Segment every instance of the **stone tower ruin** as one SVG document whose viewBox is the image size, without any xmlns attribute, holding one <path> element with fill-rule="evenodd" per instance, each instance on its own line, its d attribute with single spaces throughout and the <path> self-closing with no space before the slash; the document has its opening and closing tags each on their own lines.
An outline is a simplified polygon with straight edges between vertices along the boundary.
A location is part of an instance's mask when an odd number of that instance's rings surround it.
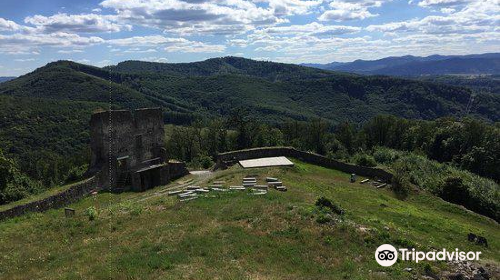
<svg viewBox="0 0 500 280">
<path fill-rule="evenodd" d="M 142 191 L 156 186 L 165 184 L 174 178 L 185 175 L 187 171 L 183 163 L 175 162 L 168 162 L 164 146 L 164 126 L 162 112 L 160 108 L 146 108 L 144 109 L 137 109 L 132 112 L 127 110 L 117 110 L 98 112 L 92 115 L 90 123 L 91 148 L 92 156 L 89 170 L 91 173 L 100 172 L 101 176 L 100 182 L 103 187 L 109 188 L 114 191 Z"/>
</svg>

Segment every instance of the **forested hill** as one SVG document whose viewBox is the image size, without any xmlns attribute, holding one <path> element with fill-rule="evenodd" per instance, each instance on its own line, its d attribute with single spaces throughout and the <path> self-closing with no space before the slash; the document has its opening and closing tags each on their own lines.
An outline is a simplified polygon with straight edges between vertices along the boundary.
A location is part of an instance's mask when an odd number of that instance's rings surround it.
<svg viewBox="0 0 500 280">
<path fill-rule="evenodd" d="M 274 81 L 297 79 L 308 79 L 344 75 L 349 75 L 320 69 L 310 68 L 292 64 L 288 64 L 264 61 L 259 61 L 236 57 L 230 57 L 213 58 L 198 62 L 186 63 L 163 63 L 136 61 L 125 61 L 120 63 L 115 66 L 111 66 L 104 68 L 112 71 L 124 73 L 154 73 L 179 76 L 210 76 L 230 74 L 237 75 L 243 75 L 263 78 Z"/>
<path fill-rule="evenodd" d="M 102 69 L 66 61 L 54 62 L 16 79 L 0 84 L 0 95 L 108 103 L 111 91 L 113 106 L 125 108 L 134 108 L 148 106 L 161 106 L 167 114 L 182 121 L 188 121 L 195 117 L 211 117 L 228 115 L 233 108 L 246 107 L 254 117 L 276 122 L 288 119 L 305 119 L 321 117 L 335 123 L 347 120 L 363 122 L 376 115 L 385 113 L 407 118 L 432 119 L 448 115 L 459 116 L 464 113 L 471 93 L 468 89 L 434 83 L 387 77 L 346 75 L 334 72 L 293 65 L 255 61 L 241 58 L 227 57 L 206 60 L 201 62 L 173 64 L 130 61 Z M 470 114 L 492 121 L 500 121 L 500 96 L 480 94 L 470 110 Z"/>
<path fill-rule="evenodd" d="M 468 115 L 491 121 L 500 121 L 500 94 L 477 94 L 471 107 L 466 110 L 472 91 L 466 88 L 423 81 L 387 77 L 350 75 L 298 66 L 255 61 L 238 58 L 220 58 L 196 63 L 180 64 L 154 64 L 143 62 L 126 62 L 113 67 L 99 68 L 67 61 L 53 62 L 30 73 L 0 84 L 0 148 L 7 158 L 13 158 L 22 172 L 39 181 L 45 186 L 57 185 L 74 173 L 73 168 L 88 163 L 88 124 L 92 112 L 101 109 L 114 108 L 133 108 L 158 106 L 163 109 L 166 123 L 189 125 L 195 120 L 212 120 L 218 117 L 228 117 L 238 113 L 268 124 L 275 124 L 290 120 L 304 120 L 321 119 L 333 125 L 348 121 L 357 125 L 365 123 L 377 115 L 388 114 L 411 119 L 433 119 L 446 116 L 461 116 L 468 111 Z"/>
</svg>

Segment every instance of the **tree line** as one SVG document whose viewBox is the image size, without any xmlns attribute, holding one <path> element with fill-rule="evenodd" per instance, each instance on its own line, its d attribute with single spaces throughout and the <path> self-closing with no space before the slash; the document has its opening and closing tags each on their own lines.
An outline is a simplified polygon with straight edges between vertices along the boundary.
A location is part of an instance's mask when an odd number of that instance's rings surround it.
<svg viewBox="0 0 500 280">
<path fill-rule="evenodd" d="M 232 112 L 229 118 L 195 122 L 190 126 L 176 126 L 167 132 L 167 150 L 170 157 L 198 165 L 203 162 L 206 168 L 216 157 L 217 153 L 233 150 L 266 146 L 291 146 L 301 150 L 310 151 L 336 159 L 371 165 L 370 157 L 375 147 L 385 147 L 419 154 L 442 163 L 448 163 L 458 168 L 470 171 L 484 177 L 500 180 L 500 123 L 493 124 L 471 118 L 458 119 L 446 117 L 432 121 L 412 120 L 386 115 L 377 116 L 362 125 L 355 123 L 345 122 L 335 125 L 321 119 L 315 119 L 308 121 L 289 121 L 274 126 L 256 121 L 242 110 Z"/>
</svg>

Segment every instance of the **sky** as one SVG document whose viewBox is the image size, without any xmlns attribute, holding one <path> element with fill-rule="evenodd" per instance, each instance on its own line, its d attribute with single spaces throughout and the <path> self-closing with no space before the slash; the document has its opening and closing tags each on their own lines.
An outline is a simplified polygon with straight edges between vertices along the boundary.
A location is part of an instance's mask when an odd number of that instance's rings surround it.
<svg viewBox="0 0 500 280">
<path fill-rule="evenodd" d="M 344 62 L 360 59 L 372 60 L 390 56 L 414 55 L 423 56 L 436 54 L 451 55 L 500 52 L 500 0 L 86 0 L 2 0 L 0 4 L 0 76 L 19 76 L 55 60 L 69 60 L 99 66 L 113 65 L 126 60 L 139 60 L 161 62 L 189 62 L 224 56 L 239 56 L 254 59 L 293 63 L 327 63 L 335 61 Z"/>
</svg>

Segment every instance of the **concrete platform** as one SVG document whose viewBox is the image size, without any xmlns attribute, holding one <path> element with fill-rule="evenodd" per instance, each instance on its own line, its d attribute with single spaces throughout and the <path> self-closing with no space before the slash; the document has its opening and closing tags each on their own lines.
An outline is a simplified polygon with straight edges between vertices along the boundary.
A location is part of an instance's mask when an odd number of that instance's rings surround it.
<svg viewBox="0 0 500 280">
<path fill-rule="evenodd" d="M 260 158 L 248 160 L 244 160 L 238 162 L 244 168 L 253 168 L 262 167 L 283 166 L 293 166 L 294 164 L 284 156 L 279 156 L 281 157 L 274 157 Z"/>
</svg>

